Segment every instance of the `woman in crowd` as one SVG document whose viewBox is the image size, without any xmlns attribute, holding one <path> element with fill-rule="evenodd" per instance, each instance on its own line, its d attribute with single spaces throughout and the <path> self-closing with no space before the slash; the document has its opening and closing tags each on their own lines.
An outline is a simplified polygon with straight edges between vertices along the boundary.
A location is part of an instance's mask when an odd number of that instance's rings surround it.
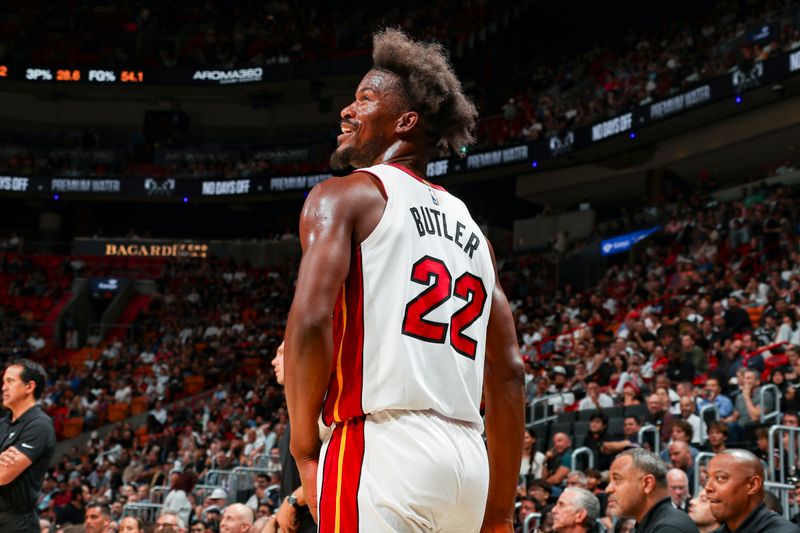
<svg viewBox="0 0 800 533">
<path fill-rule="evenodd" d="M 533 428 L 529 427 L 524 435 L 523 446 L 523 452 L 520 470 L 520 476 L 525 476 L 531 479 L 541 479 L 546 477 L 546 473 L 545 458 L 544 454 L 536 449 L 537 437 Z"/>
<path fill-rule="evenodd" d="M 172 489 L 168 492 L 163 505 L 162 511 L 174 511 L 186 524 L 190 523 L 192 511 L 192 503 L 189 498 L 189 495 L 193 489 L 197 481 L 197 475 L 192 471 L 188 470 L 181 473 L 173 485 Z"/>
</svg>

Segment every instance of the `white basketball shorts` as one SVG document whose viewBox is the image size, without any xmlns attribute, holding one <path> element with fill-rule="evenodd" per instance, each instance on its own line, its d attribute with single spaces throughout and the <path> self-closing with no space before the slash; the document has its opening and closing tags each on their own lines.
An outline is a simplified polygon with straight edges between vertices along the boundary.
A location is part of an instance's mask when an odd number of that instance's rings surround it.
<svg viewBox="0 0 800 533">
<path fill-rule="evenodd" d="M 318 477 L 319 512 L 319 533 L 478 533 L 481 527 L 487 498 L 489 475 L 487 454 L 482 437 L 474 427 L 429 412 L 411 411 L 384 411 L 337 424 L 323 444 Z"/>
</svg>

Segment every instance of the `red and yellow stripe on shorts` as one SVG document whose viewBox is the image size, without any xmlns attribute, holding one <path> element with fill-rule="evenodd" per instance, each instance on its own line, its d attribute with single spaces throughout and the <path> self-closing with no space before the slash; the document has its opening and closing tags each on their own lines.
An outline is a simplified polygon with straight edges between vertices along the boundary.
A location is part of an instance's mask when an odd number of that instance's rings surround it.
<svg viewBox="0 0 800 533">
<path fill-rule="evenodd" d="M 359 529 L 358 496 L 364 453 L 364 433 L 365 417 L 357 417 L 337 424 L 329 442 L 324 461 L 321 493 L 319 499 L 319 533 L 357 533 Z"/>
</svg>

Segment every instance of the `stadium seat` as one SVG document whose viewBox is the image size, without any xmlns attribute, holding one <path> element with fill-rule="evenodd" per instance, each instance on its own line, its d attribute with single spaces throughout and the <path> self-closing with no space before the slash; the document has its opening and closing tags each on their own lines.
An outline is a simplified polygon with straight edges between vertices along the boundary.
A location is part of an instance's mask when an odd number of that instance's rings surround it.
<svg viewBox="0 0 800 533">
<path fill-rule="evenodd" d="M 137 396 L 132 399 L 130 409 L 131 414 L 134 415 L 140 414 L 147 411 L 148 403 L 148 398 L 145 396 Z"/>
<path fill-rule="evenodd" d="M 73 438 L 79 435 L 83 432 L 84 420 L 81 416 L 64 420 L 61 433 L 61 437 L 65 439 Z"/>
<path fill-rule="evenodd" d="M 750 318 L 751 322 L 755 328 L 760 323 L 762 315 L 764 310 L 764 306 L 755 306 L 753 307 L 747 307 L 746 310 Z"/>
<path fill-rule="evenodd" d="M 191 395 L 199 393 L 203 388 L 206 379 L 202 376 L 188 376 L 184 378 L 184 390 L 186 394 Z"/>
<path fill-rule="evenodd" d="M 539 425 L 534 427 L 534 432 L 537 438 L 536 445 L 538 451 L 545 452 L 549 447 L 548 438 L 547 440 L 548 433 L 548 429 L 546 425 Z"/>
<path fill-rule="evenodd" d="M 576 416 L 577 412 L 576 411 L 573 411 L 569 412 L 565 412 L 559 413 L 557 420 L 559 422 L 573 422 L 576 420 Z"/>
<path fill-rule="evenodd" d="M 624 413 L 626 417 L 627 416 L 632 415 L 640 417 L 645 417 L 648 413 L 646 404 L 640 404 L 638 405 L 634 405 L 625 407 Z"/>
<path fill-rule="evenodd" d="M 615 417 L 609 419 L 608 434 L 612 436 L 623 436 L 624 417 Z"/>
<path fill-rule="evenodd" d="M 555 434 L 563 432 L 568 435 L 572 435 L 572 422 L 553 422 L 550 426 L 548 445 L 552 444 L 552 438 Z"/>
<path fill-rule="evenodd" d="M 118 422 L 123 420 L 128 417 L 129 411 L 129 405 L 126 403 L 115 403 L 108 406 L 107 419 L 110 422 Z"/>
<path fill-rule="evenodd" d="M 573 424 L 573 449 L 581 445 L 586 435 L 589 431 L 589 426 L 590 422 L 586 421 L 578 421 Z"/>
</svg>

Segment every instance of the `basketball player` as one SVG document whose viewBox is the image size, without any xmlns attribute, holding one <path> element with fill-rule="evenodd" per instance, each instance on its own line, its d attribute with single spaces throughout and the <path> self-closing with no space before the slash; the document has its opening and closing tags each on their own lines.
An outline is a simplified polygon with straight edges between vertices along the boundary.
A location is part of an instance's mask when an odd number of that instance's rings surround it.
<svg viewBox="0 0 800 533">
<path fill-rule="evenodd" d="M 524 433 L 524 377 L 511 310 L 498 282 L 491 248 L 462 202 L 426 179 L 426 168 L 439 143 L 457 149 L 470 144 L 478 113 L 466 97 L 440 45 L 416 43 L 399 31 L 388 29 L 374 35 L 373 67 L 356 88 L 355 101 L 342 110 L 338 147 L 330 159 L 333 168 L 356 168 L 350 175 L 325 181 L 311 191 L 301 214 L 300 233 L 303 255 L 286 332 L 285 383 L 292 432 L 291 449 L 297 463 L 309 508 L 317 515 L 320 532 L 513 532 L 514 501 Z M 485 396 L 488 455 L 481 436 L 484 426 L 479 409 L 482 392 Z M 318 439 L 319 414 L 333 430 L 324 443 Z"/>
</svg>

